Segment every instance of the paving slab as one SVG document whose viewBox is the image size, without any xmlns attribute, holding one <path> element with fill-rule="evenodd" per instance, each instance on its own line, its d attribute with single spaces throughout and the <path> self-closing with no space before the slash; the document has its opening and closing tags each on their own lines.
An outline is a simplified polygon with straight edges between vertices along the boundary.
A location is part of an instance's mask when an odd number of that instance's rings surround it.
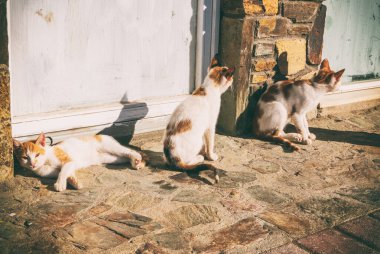
<svg viewBox="0 0 380 254">
<path fill-rule="evenodd" d="M 360 253 L 373 254 L 378 253 L 376 250 L 372 249 L 357 241 L 335 230 L 331 229 L 328 229 L 301 239 L 296 242 L 305 249 L 312 253 L 335 254 L 356 254 Z"/>
<path fill-rule="evenodd" d="M 337 225 L 337 229 L 354 238 L 355 238 L 380 252 L 380 221 L 367 216 L 365 216 L 360 218 L 347 222 L 338 226 Z"/>
</svg>

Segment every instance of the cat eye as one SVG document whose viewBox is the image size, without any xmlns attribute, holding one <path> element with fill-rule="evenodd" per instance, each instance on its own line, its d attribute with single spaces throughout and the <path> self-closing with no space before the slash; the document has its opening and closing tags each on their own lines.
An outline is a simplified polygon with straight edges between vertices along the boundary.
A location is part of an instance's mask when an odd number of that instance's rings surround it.
<svg viewBox="0 0 380 254">
<path fill-rule="evenodd" d="M 38 153 L 34 156 L 37 157 L 41 154 L 39 153 Z"/>
<path fill-rule="evenodd" d="M 24 160 L 28 160 L 28 156 L 24 156 L 22 157 Z"/>
</svg>

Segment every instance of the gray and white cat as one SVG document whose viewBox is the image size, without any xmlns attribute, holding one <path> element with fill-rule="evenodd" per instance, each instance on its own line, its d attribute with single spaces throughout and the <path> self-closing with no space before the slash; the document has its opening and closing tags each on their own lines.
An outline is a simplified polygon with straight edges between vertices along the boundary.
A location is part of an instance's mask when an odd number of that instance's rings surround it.
<svg viewBox="0 0 380 254">
<path fill-rule="evenodd" d="M 310 133 L 306 117 L 306 113 L 315 108 L 318 104 L 324 94 L 337 90 L 341 83 L 341 78 L 345 69 L 335 72 L 331 70 L 327 59 L 322 61 L 318 74 L 313 79 L 309 80 L 289 81 L 291 80 L 280 81 L 268 87 L 259 100 L 255 112 L 253 123 L 253 131 L 256 136 L 268 139 L 282 143 L 288 146 L 293 150 L 299 150 L 299 147 L 293 144 L 292 141 L 310 145 L 317 137 L 312 133 Z M 291 120 L 297 129 L 297 133 L 285 133 L 284 128 Z"/>
</svg>

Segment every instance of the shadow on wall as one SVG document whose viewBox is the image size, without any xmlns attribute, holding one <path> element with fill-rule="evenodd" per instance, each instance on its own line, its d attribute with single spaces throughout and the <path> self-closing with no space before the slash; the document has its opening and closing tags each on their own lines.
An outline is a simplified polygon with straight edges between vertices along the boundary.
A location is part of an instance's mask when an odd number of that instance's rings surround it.
<svg viewBox="0 0 380 254">
<path fill-rule="evenodd" d="M 128 100 L 127 91 L 122 98 L 120 103 L 124 105 L 119 114 L 118 118 L 114 121 L 110 127 L 105 128 L 96 134 L 102 134 L 112 136 L 122 144 L 125 145 L 129 144 L 135 132 L 136 125 L 138 120 L 143 119 L 148 113 L 148 108 L 146 103 L 138 102 L 129 102 Z"/>
<path fill-rule="evenodd" d="M 241 135 L 252 133 L 252 123 L 256 106 L 261 96 L 266 90 L 268 85 L 266 84 L 265 84 L 259 88 L 253 94 L 249 96 L 247 106 L 246 108 L 237 119 L 237 126 L 238 134 Z"/>
<path fill-rule="evenodd" d="M 281 73 L 278 63 L 272 70 L 276 73 L 272 78 L 272 83 L 257 84 L 258 88 L 248 97 L 248 101 L 246 109 L 240 115 L 237 120 L 237 126 L 238 134 L 241 135 L 248 134 L 252 132 L 252 123 L 256 106 L 261 96 L 266 90 L 268 86 L 276 82 L 289 79 Z M 278 62 L 280 59 L 287 59 L 287 53 L 285 52 L 280 55 Z"/>
</svg>

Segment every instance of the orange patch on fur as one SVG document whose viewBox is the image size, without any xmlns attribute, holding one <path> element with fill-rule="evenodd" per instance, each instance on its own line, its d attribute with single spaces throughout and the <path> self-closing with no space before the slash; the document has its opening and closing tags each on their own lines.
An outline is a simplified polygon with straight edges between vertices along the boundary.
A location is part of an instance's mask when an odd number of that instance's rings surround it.
<svg viewBox="0 0 380 254">
<path fill-rule="evenodd" d="M 220 84 L 222 77 L 223 77 L 222 72 L 222 67 L 214 67 L 211 72 L 209 76 L 210 79 L 215 80 L 213 81 L 217 84 Z"/>
<path fill-rule="evenodd" d="M 100 142 L 102 141 L 102 136 L 100 135 L 96 135 L 94 136 L 97 141 Z"/>
<path fill-rule="evenodd" d="M 86 142 L 93 141 L 94 139 L 99 142 L 103 141 L 102 140 L 102 139 L 101 135 L 96 135 L 92 136 L 85 136 L 79 137 L 79 139 Z"/>
<path fill-rule="evenodd" d="M 192 126 L 191 120 L 188 119 L 182 120 L 175 124 L 177 125 L 173 126 L 169 124 L 167 127 L 167 135 L 170 136 L 176 135 L 187 131 L 191 130 Z"/>
<path fill-rule="evenodd" d="M 206 91 L 204 87 L 200 87 L 196 89 L 192 94 L 198 96 L 206 96 Z"/>
<path fill-rule="evenodd" d="M 38 153 L 41 154 L 45 154 L 45 150 L 40 146 L 35 144 L 32 142 L 26 142 L 22 144 L 24 151 L 29 151 L 36 154 Z"/>
<path fill-rule="evenodd" d="M 321 70 L 320 70 L 316 77 L 312 80 L 315 82 L 322 84 L 322 83 L 326 84 L 330 82 L 331 79 L 334 72 L 329 70 L 323 69 Z"/>
<path fill-rule="evenodd" d="M 64 164 L 71 161 L 70 157 L 68 156 L 66 152 L 64 152 L 61 148 L 57 147 L 54 147 L 54 152 L 55 156 L 59 159 L 62 164 Z"/>
</svg>

